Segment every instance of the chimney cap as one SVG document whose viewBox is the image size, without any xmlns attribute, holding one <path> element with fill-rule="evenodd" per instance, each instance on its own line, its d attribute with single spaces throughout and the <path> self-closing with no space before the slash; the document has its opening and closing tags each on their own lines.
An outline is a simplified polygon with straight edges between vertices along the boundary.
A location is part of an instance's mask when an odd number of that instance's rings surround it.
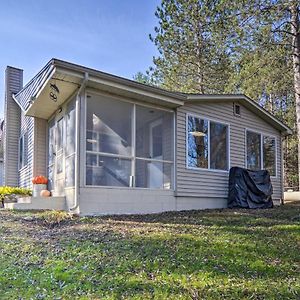
<svg viewBox="0 0 300 300">
<path fill-rule="evenodd" d="M 23 69 L 11 66 L 7 65 L 6 69 L 13 69 L 18 70 L 23 72 Z"/>
</svg>

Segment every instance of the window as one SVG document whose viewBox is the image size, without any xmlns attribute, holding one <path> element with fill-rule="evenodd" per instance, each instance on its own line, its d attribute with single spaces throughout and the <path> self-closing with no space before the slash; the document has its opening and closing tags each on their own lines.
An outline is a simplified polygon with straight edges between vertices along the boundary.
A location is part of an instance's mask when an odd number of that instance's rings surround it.
<svg viewBox="0 0 300 300">
<path fill-rule="evenodd" d="M 259 170 L 264 169 L 268 170 L 271 176 L 276 176 L 276 142 L 275 137 L 273 137 L 250 131 L 246 130 L 246 134 L 247 164 L 247 168 L 251 170 Z"/>
<path fill-rule="evenodd" d="M 19 140 L 19 169 L 21 169 L 25 166 L 27 165 L 27 143 L 28 136 L 27 132 L 22 135 L 21 136 Z"/>
<path fill-rule="evenodd" d="M 99 186 L 109 186 L 132 187 L 164 189 L 171 189 L 173 178 L 174 124 L 174 113 L 154 108 L 139 105 L 102 96 L 92 95 L 87 99 L 86 132 L 86 185 Z"/>
<path fill-rule="evenodd" d="M 188 167 L 202 168 L 206 169 L 225 170 L 229 170 L 229 144 L 228 139 L 229 133 L 228 125 L 189 115 L 187 118 L 187 163 Z"/>
<path fill-rule="evenodd" d="M 235 103 L 233 105 L 234 115 L 239 116 L 241 115 L 241 109 L 240 105 L 239 105 Z"/>
</svg>

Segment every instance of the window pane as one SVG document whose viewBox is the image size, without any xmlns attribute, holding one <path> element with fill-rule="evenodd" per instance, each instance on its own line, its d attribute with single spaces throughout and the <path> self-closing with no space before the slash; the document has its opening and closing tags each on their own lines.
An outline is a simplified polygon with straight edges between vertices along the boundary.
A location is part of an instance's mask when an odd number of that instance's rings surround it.
<svg viewBox="0 0 300 300">
<path fill-rule="evenodd" d="M 223 124 L 212 122 L 210 122 L 210 169 L 228 170 L 228 157 L 227 140 L 227 136 L 228 126 Z"/>
<path fill-rule="evenodd" d="M 19 169 L 23 168 L 28 162 L 28 133 L 26 132 L 20 137 L 19 142 Z"/>
<path fill-rule="evenodd" d="M 112 99 L 107 99 L 103 96 L 97 96 L 93 95 L 87 99 L 87 150 L 91 150 L 114 154 L 126 155 L 130 156 L 132 153 L 132 118 L 133 106 L 132 104 Z"/>
<path fill-rule="evenodd" d="M 19 157 L 19 168 L 22 168 L 24 165 L 24 155 L 23 151 L 24 143 L 23 139 L 24 141 L 24 136 L 22 136 L 19 141 L 19 154 L 20 152 Z"/>
<path fill-rule="evenodd" d="M 74 153 L 75 151 L 75 134 L 76 130 L 75 123 L 75 101 L 73 100 L 68 104 L 67 108 L 66 117 L 65 115 L 66 123 L 66 144 L 69 146 L 65 147 L 66 151 L 66 156 L 70 156 L 69 155 Z"/>
<path fill-rule="evenodd" d="M 86 170 L 86 185 L 113 186 L 120 186 L 129 187 L 130 183 L 131 167 L 131 160 L 127 159 L 123 159 L 111 157 L 108 157 L 97 155 L 96 164 L 91 165 L 87 165 Z"/>
<path fill-rule="evenodd" d="M 263 139 L 263 153 L 264 169 L 267 169 L 272 176 L 276 176 L 276 165 L 275 144 L 275 138 L 264 136 Z"/>
<path fill-rule="evenodd" d="M 195 167 L 208 168 L 208 121 L 200 119 L 195 117 L 189 116 L 188 119 L 188 167 Z"/>
<path fill-rule="evenodd" d="M 158 159 L 163 160 L 173 160 L 173 146 L 174 142 L 173 123 L 174 113 L 136 105 L 136 155 L 137 157 Z"/>
<path fill-rule="evenodd" d="M 48 129 L 49 141 L 48 158 L 48 165 L 52 165 L 54 162 L 55 145 L 55 141 L 54 137 L 55 133 L 55 124 L 54 120 L 52 120 L 49 122 Z"/>
<path fill-rule="evenodd" d="M 97 166 L 98 164 L 98 155 L 96 154 L 87 153 L 86 158 L 86 165 L 89 166 Z"/>
<path fill-rule="evenodd" d="M 61 150 L 63 146 L 63 118 L 61 119 L 57 122 L 57 134 L 56 141 L 57 147 L 57 151 Z"/>
<path fill-rule="evenodd" d="M 86 150 L 91 151 L 95 151 L 97 152 L 99 148 L 98 137 L 98 133 L 91 131 L 87 131 L 86 134 Z"/>
<path fill-rule="evenodd" d="M 63 156 L 61 153 L 58 157 L 57 155 L 56 164 L 56 173 L 59 174 L 63 172 Z"/>
<path fill-rule="evenodd" d="M 142 160 L 137 159 L 136 162 L 136 187 L 150 188 L 161 189 L 172 189 L 172 183 L 173 165 L 170 163 L 155 162 Z"/>
<path fill-rule="evenodd" d="M 54 178 L 53 173 L 53 166 L 49 166 L 51 167 L 48 167 L 48 188 L 50 191 L 53 190 L 54 186 L 53 185 L 54 180 L 53 176 Z"/>
<path fill-rule="evenodd" d="M 67 157 L 65 160 L 66 165 L 65 176 L 65 183 L 66 187 L 71 187 L 75 185 L 75 155 L 74 155 Z"/>
<path fill-rule="evenodd" d="M 253 132 L 247 131 L 247 168 L 253 170 L 260 170 L 261 168 L 261 135 Z"/>
</svg>

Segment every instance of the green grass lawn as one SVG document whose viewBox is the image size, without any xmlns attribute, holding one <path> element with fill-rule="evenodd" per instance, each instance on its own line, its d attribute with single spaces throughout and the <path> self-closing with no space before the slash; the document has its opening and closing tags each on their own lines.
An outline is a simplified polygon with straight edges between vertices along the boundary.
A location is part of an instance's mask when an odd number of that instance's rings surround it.
<svg viewBox="0 0 300 300">
<path fill-rule="evenodd" d="M 300 206 L 287 205 L 269 210 L 221 210 L 181 212 L 142 216 L 118 216 L 91 218 L 68 217 L 65 213 L 25 212 L 0 211 L 0 299 L 300 299 Z"/>
</svg>

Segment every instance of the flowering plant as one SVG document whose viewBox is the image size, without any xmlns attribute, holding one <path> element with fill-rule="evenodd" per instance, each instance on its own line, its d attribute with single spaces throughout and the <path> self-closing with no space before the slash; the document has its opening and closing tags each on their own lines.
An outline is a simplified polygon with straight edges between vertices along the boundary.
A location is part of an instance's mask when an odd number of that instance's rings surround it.
<svg viewBox="0 0 300 300">
<path fill-rule="evenodd" d="M 32 181 L 33 184 L 46 184 L 48 183 L 48 179 L 44 176 L 37 176 L 33 178 Z"/>
</svg>

